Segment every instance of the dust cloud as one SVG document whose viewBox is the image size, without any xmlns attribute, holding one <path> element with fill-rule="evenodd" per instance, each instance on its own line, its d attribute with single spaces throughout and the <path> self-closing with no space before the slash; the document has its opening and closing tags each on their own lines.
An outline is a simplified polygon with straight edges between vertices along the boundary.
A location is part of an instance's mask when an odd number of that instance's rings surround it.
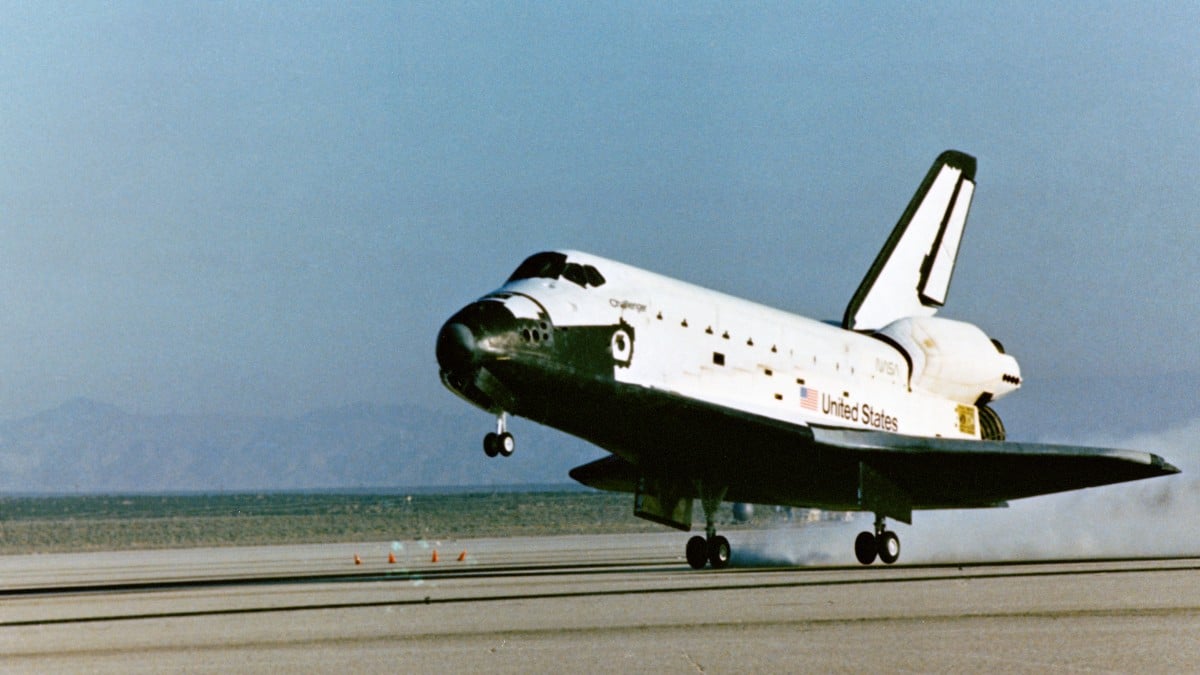
<svg viewBox="0 0 1200 675">
<path fill-rule="evenodd" d="M 1195 526 L 1200 518 L 1200 418 L 1159 432 L 1126 437 L 1089 437 L 1053 441 L 1082 445 L 1133 449 L 1156 453 L 1183 471 L 1172 476 L 1016 501 L 1007 509 L 914 512 L 913 526 L 888 521 L 888 527 L 899 534 L 902 545 L 901 563 L 931 563 L 1200 555 L 1200 537 Z M 856 564 L 852 543 L 858 531 L 871 529 L 872 514 L 856 514 L 852 522 L 799 526 L 749 533 L 743 541 L 734 543 L 734 564 L 743 566 Z"/>
</svg>

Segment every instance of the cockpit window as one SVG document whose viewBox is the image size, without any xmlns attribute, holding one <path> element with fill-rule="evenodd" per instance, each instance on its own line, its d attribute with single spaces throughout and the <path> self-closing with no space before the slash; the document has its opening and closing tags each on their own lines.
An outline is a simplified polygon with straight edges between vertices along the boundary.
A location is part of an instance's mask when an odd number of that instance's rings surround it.
<svg viewBox="0 0 1200 675">
<path fill-rule="evenodd" d="M 534 278 L 542 278 L 555 279 L 564 278 L 584 288 L 602 286 L 606 281 L 602 274 L 592 265 L 582 265 L 578 263 L 568 262 L 565 254 L 554 252 L 544 252 L 535 254 L 524 261 L 509 278 L 508 282 Z"/>
<path fill-rule="evenodd" d="M 581 265 L 573 263 L 568 263 L 565 268 L 563 273 L 563 277 L 572 282 L 582 287 L 586 287 L 588 282 L 586 273 Z"/>
<path fill-rule="evenodd" d="M 560 253 L 552 252 L 541 252 L 533 255 L 526 259 L 514 272 L 508 280 L 509 282 L 532 278 L 545 278 L 556 279 L 561 276 L 566 265 L 566 256 Z"/>
<path fill-rule="evenodd" d="M 594 266 L 590 265 L 585 265 L 584 270 L 586 274 L 588 284 L 594 287 L 602 286 L 606 280 Z"/>
</svg>

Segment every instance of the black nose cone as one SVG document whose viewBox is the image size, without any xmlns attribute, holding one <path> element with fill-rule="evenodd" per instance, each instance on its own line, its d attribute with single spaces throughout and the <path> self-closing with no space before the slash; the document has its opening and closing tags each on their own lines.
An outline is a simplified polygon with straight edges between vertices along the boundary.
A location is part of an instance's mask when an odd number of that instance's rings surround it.
<svg viewBox="0 0 1200 675">
<path fill-rule="evenodd" d="M 440 331 L 437 338 L 436 353 L 439 364 L 444 373 L 464 376 L 469 375 L 491 358 L 499 356 L 504 350 L 505 336 L 515 331 L 516 319 L 501 301 L 489 299 L 473 303 L 465 307 L 447 321 Z"/>
<path fill-rule="evenodd" d="M 476 353 L 476 343 L 472 330 L 462 323 L 452 320 L 442 327 L 437 337 L 436 354 L 439 365 L 443 371 L 451 373 L 464 373 L 469 371 L 474 364 Z"/>
</svg>

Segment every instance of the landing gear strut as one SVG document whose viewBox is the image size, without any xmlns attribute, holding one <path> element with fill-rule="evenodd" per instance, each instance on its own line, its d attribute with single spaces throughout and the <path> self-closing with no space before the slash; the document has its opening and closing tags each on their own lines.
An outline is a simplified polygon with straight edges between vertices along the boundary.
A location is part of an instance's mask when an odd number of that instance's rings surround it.
<svg viewBox="0 0 1200 675">
<path fill-rule="evenodd" d="M 716 534 L 714 518 L 725 493 L 725 489 L 721 489 L 718 494 L 712 495 L 701 489 L 701 501 L 706 520 L 706 537 L 692 536 L 687 543 L 686 550 L 686 557 L 690 566 L 695 569 L 701 569 L 707 564 L 711 564 L 714 569 L 722 569 L 728 566 L 731 556 L 731 547 L 729 541 L 724 537 Z"/>
<path fill-rule="evenodd" d="M 898 560 L 900 553 L 900 542 L 898 536 L 893 532 L 886 529 L 885 521 L 883 516 L 875 514 L 874 533 L 862 531 L 855 540 L 855 556 L 862 565 L 869 565 L 873 563 L 877 556 L 881 562 L 891 565 Z"/>
<path fill-rule="evenodd" d="M 497 432 L 486 434 L 483 443 L 485 454 L 489 457 L 495 457 L 499 455 L 506 457 L 511 456 L 515 449 L 515 440 L 512 434 L 507 431 L 507 413 L 501 412 L 497 418 Z"/>
</svg>

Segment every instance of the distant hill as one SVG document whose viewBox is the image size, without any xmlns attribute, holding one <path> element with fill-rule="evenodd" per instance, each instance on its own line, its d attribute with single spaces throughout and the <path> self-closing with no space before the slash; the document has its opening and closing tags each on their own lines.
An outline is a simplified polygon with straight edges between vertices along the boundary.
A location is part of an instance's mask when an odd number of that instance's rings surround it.
<svg viewBox="0 0 1200 675">
<path fill-rule="evenodd" d="M 482 453 L 481 438 L 495 424 L 492 418 L 461 403 L 436 410 L 419 405 L 354 404 L 286 418 L 213 415 L 142 415 L 88 399 L 76 399 L 30 417 L 0 422 L 0 493 L 61 493 L 328 489 L 387 487 L 472 486 L 570 483 L 568 469 L 604 455 L 602 451 L 567 435 L 518 418 L 510 422 L 519 444 L 514 457 L 489 459 Z M 1012 440 L 1086 442 L 1096 439 L 1121 439 L 1182 426 L 1200 418 L 1194 393 L 1197 373 L 1162 376 L 1027 379 L 1025 390 L 996 403 Z M 1176 458 L 1150 440 L 1144 449 Z"/>
<path fill-rule="evenodd" d="M 570 437 L 519 419 L 510 424 L 520 443 L 514 457 L 488 459 L 481 450 L 481 437 L 495 424 L 490 417 L 464 407 L 461 414 L 447 414 L 412 405 L 395 406 L 360 404 L 316 411 L 294 418 L 264 418 L 217 415 L 141 415 L 89 399 L 76 399 L 36 415 L 0 423 L 0 493 L 246 490 L 492 485 L 531 483 L 570 483 L 568 468 L 601 456 L 601 451 Z"/>
</svg>

